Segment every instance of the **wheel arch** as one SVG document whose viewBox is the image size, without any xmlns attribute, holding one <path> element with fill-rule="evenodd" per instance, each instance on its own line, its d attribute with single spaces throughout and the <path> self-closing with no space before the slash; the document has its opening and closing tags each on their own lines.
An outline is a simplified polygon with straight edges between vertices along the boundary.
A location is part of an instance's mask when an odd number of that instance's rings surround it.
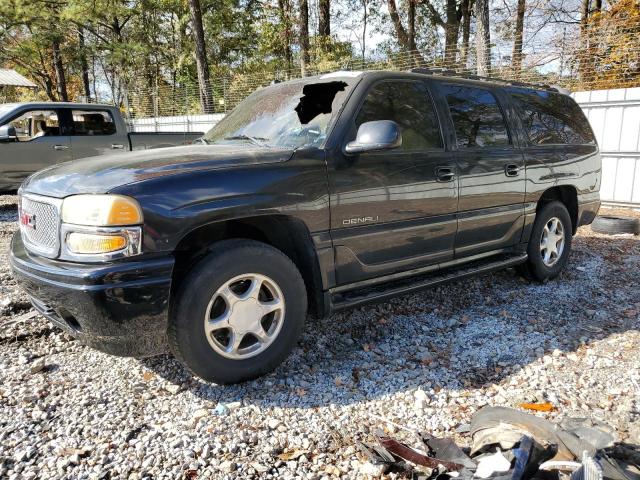
<svg viewBox="0 0 640 480">
<path fill-rule="evenodd" d="M 578 227 L 578 208 L 577 189 L 571 185 L 562 185 L 560 186 L 555 186 L 544 191 L 537 202 L 536 209 L 536 214 L 538 214 L 544 205 L 552 201 L 559 201 L 564 204 L 568 211 L 572 224 L 572 235 L 575 235 Z"/>
<path fill-rule="evenodd" d="M 175 250 L 175 264 L 172 281 L 172 300 L 186 275 L 196 263 L 209 253 L 218 241 L 232 239 L 248 239 L 262 242 L 279 250 L 293 261 L 303 278 L 307 292 L 309 311 L 317 316 L 323 316 L 325 311 L 322 277 L 318 258 L 312 237 L 306 225 L 301 220 L 285 215 L 263 215 L 210 223 L 195 228 L 185 235 L 178 243 Z"/>
</svg>

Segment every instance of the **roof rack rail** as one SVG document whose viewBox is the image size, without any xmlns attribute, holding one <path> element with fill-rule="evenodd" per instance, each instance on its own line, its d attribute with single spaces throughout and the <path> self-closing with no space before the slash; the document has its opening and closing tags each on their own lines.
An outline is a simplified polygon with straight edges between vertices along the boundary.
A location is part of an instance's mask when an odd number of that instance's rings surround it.
<svg viewBox="0 0 640 480">
<path fill-rule="evenodd" d="M 445 76 L 466 79 L 499 83 L 507 85 L 523 87 L 534 88 L 556 92 L 560 92 L 558 88 L 546 84 L 538 83 L 530 83 L 513 80 L 509 80 L 492 77 L 461 73 L 451 69 L 441 68 L 428 68 L 421 67 L 410 69 L 410 72 L 414 73 Z"/>
</svg>

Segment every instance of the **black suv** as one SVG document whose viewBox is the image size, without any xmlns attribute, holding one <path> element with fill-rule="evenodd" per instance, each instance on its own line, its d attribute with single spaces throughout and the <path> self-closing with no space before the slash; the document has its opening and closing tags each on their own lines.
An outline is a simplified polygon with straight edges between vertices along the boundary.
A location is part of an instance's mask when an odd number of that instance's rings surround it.
<svg viewBox="0 0 640 480">
<path fill-rule="evenodd" d="M 37 172 L 20 187 L 20 233 L 13 236 L 11 258 L 13 270 L 39 312 L 90 345 L 116 355 L 147 356 L 170 350 L 198 376 L 221 384 L 250 379 L 276 368 L 295 345 L 308 311 L 322 318 L 333 311 L 478 273 L 516 265 L 538 282 L 557 276 L 566 264 L 576 228 L 592 221 L 599 207 L 601 160 L 592 130 L 576 102 L 554 89 L 486 79 L 466 79 L 423 72 L 377 72 L 339 72 L 272 85 L 253 93 L 201 139 L 198 145 L 99 157 L 67 163 Z"/>
</svg>

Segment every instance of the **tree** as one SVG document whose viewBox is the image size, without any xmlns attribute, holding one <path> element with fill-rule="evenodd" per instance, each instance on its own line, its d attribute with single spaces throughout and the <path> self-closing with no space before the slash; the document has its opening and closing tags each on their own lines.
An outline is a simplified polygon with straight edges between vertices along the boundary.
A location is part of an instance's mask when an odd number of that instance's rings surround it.
<svg viewBox="0 0 640 480">
<path fill-rule="evenodd" d="M 301 67 L 301 74 L 303 77 L 307 75 L 307 72 L 310 65 L 309 44 L 309 19 L 308 0 L 299 0 L 299 39 L 301 55 L 300 59 Z"/>
<path fill-rule="evenodd" d="M 331 35 L 330 8 L 330 0 L 319 0 L 318 6 L 319 10 L 318 21 L 318 35 L 322 37 L 327 37 Z"/>
<path fill-rule="evenodd" d="M 189 0 L 189 7 L 193 32 L 195 43 L 195 51 L 200 99 L 201 106 L 203 113 L 209 113 L 213 111 L 213 101 L 211 91 L 209 65 L 207 59 L 207 53 L 202 18 L 202 14 L 199 0 Z"/>
<path fill-rule="evenodd" d="M 521 70 L 522 64 L 523 35 L 524 19 L 526 7 L 525 0 L 518 0 L 516 16 L 516 21 L 512 54 L 512 69 L 516 78 L 517 78 Z"/>
<path fill-rule="evenodd" d="M 475 0 L 476 22 L 476 45 L 477 71 L 478 75 L 485 76 L 490 75 L 491 69 L 491 55 L 489 13 L 489 4 L 488 0 Z"/>
<path fill-rule="evenodd" d="M 408 28 L 405 28 L 397 8 L 395 0 L 387 0 L 389 13 L 395 30 L 396 37 L 401 48 L 407 52 L 413 54 L 416 49 L 415 28 L 416 4 L 416 0 L 407 0 L 407 8 Z"/>
<path fill-rule="evenodd" d="M 462 0 L 461 7 L 461 15 L 462 41 L 460 49 L 460 57 L 459 62 L 463 69 L 467 67 L 469 48 L 470 31 L 471 19 L 471 14 L 475 0 Z"/>
</svg>

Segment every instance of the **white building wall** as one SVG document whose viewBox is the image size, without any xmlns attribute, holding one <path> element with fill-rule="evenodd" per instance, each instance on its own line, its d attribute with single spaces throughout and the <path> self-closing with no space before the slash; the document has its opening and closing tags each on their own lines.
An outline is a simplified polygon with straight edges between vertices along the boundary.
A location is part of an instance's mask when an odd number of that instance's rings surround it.
<svg viewBox="0 0 640 480">
<path fill-rule="evenodd" d="M 640 88 L 575 92 L 572 96 L 585 112 L 592 126 L 600 147 L 603 165 L 601 194 L 602 202 L 640 206 Z"/>
</svg>

